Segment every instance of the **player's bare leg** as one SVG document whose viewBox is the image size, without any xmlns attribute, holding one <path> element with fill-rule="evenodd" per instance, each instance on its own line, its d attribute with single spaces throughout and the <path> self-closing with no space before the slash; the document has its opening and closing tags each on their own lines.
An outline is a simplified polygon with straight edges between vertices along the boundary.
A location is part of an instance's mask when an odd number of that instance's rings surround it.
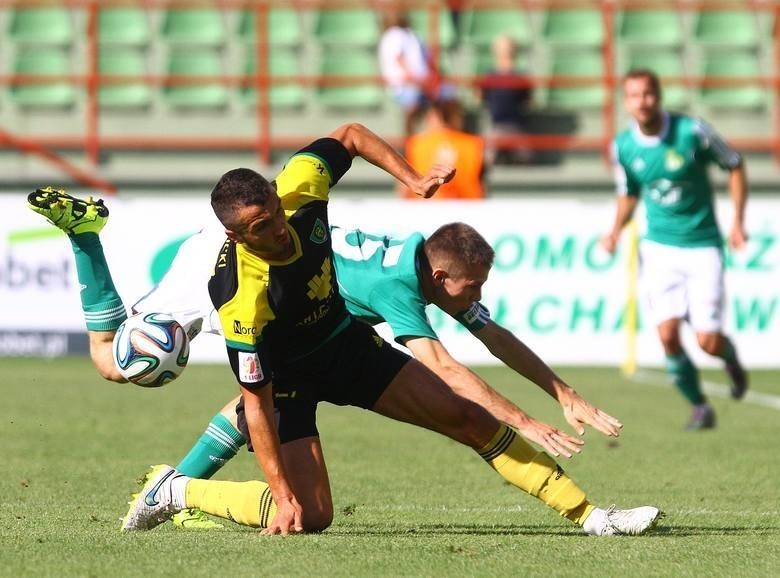
<svg viewBox="0 0 780 578">
<path fill-rule="evenodd" d="M 658 508 L 647 506 L 630 510 L 600 509 L 590 504 L 584 493 L 547 454 L 532 447 L 509 427 L 499 422 L 484 408 L 457 395 L 430 371 L 417 361 L 411 360 L 404 366 L 372 408 L 377 413 L 438 432 L 471 447 L 498 473 L 507 481 L 544 502 L 562 516 L 583 527 L 587 533 L 598 535 L 627 534 L 640 534 L 652 527 L 662 515 Z"/>
<path fill-rule="evenodd" d="M 740 362 L 735 348 L 731 340 L 726 336 L 719 332 L 697 332 L 697 338 L 698 342 L 703 351 L 713 356 L 721 358 L 724 363 L 724 368 L 729 378 L 732 399 L 741 399 L 745 394 L 749 386 L 749 382 L 747 373 Z"/>
</svg>

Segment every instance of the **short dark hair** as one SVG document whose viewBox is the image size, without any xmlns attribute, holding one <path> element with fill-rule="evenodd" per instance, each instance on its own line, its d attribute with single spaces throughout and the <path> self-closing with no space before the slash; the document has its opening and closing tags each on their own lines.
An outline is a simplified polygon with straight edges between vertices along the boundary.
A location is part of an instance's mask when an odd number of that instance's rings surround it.
<svg viewBox="0 0 780 578">
<path fill-rule="evenodd" d="M 436 260 L 446 260 L 453 264 L 453 269 L 457 269 L 457 264 L 472 265 L 480 265 L 488 268 L 492 266 L 495 253 L 484 237 L 471 226 L 461 222 L 454 222 L 442 226 L 427 238 L 424 244 L 424 251 L 429 261 Z"/>
<path fill-rule="evenodd" d="M 220 179 L 211 192 L 211 206 L 220 222 L 228 229 L 232 228 L 235 223 L 234 214 L 237 209 L 245 206 L 264 205 L 269 195 L 274 191 L 274 185 L 254 170 L 246 168 L 238 168 L 227 172 Z"/>
<path fill-rule="evenodd" d="M 628 71 L 624 77 L 623 81 L 624 83 L 628 80 L 633 79 L 641 79 L 639 78 L 647 79 L 650 83 L 656 95 L 660 97 L 662 92 L 660 79 L 655 72 L 648 68 L 635 68 Z"/>
</svg>

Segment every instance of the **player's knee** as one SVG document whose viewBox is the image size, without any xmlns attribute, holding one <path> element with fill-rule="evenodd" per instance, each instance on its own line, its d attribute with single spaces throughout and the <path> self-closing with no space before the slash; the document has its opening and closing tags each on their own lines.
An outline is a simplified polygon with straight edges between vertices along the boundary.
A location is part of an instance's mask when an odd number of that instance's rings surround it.
<svg viewBox="0 0 780 578">
<path fill-rule="evenodd" d="M 310 533 L 316 533 L 324 531 L 332 524 L 333 518 L 333 508 L 328 508 L 316 509 L 313 511 L 305 511 L 303 522 L 305 532 Z"/>
</svg>

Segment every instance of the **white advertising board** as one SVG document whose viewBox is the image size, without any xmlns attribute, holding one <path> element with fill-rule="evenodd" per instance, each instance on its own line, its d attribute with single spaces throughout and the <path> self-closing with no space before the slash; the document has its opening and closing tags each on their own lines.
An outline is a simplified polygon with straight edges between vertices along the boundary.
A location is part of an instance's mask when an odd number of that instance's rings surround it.
<svg viewBox="0 0 780 578">
<path fill-rule="evenodd" d="M 551 364 L 620 365 L 627 350 L 623 321 L 627 287 L 625 242 L 615 257 L 608 256 L 598 245 L 598 238 L 608 229 L 614 214 L 613 198 L 605 197 L 588 200 L 560 196 L 491 200 L 481 202 L 403 201 L 392 199 L 339 199 L 335 192 L 330 209 L 331 223 L 359 227 L 370 232 L 402 235 L 414 231 L 429 233 L 448 221 L 464 221 L 476 227 L 496 250 L 495 264 L 482 296 L 494 319 L 515 333 Z M 24 196 L 0 195 L 0 330 L 3 334 L 2 352 L 25 353 L 25 344 L 16 342 L 24 332 L 84 332 L 72 250 L 68 239 L 26 208 Z M 753 366 L 780 366 L 780 201 L 754 198 L 749 204 L 747 226 L 752 238 L 745 251 L 728 255 L 726 331 L 732 335 L 746 364 Z M 110 199 L 111 218 L 101 238 L 118 290 L 128 306 L 153 287 L 182 239 L 213 220 L 207 198 L 150 196 L 142 199 Z M 469 363 L 494 363 L 486 349 L 453 321 L 430 307 L 429 314 L 444 343 L 455 357 Z M 643 306 L 636 354 L 641 365 L 661 365 L 664 357 Z M 220 338 L 202 335 L 193 344 L 193 360 L 224 360 L 224 351 Z M 729 201 L 718 204 L 721 223 L 731 222 Z M 691 345 L 688 350 L 699 363 L 713 363 Z"/>
</svg>

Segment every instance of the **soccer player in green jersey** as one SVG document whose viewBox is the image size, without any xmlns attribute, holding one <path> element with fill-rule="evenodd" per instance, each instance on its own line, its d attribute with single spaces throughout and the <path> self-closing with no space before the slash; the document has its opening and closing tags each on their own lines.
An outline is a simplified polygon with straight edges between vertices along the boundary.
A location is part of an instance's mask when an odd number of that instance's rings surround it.
<svg viewBox="0 0 780 578">
<path fill-rule="evenodd" d="M 453 175 L 455 170 L 435 167 L 426 175 L 419 175 L 390 145 L 360 125 L 350 123 L 295 153 L 273 184 L 250 169 L 237 169 L 224 174 L 212 192 L 212 206 L 229 236 L 219 256 L 208 288 L 221 320 L 230 362 L 243 396 L 246 428 L 267 482 L 233 482 L 193 479 L 164 464 L 153 468 L 122 522 L 125 530 L 150 530 L 184 508 L 192 507 L 251 526 L 264 528 L 267 534 L 323 530 L 333 522 L 333 507 L 327 471 L 316 425 L 316 413 L 319 402 L 356 406 L 437 432 L 471 448 L 509 483 L 536 497 L 590 534 L 641 534 L 654 525 L 661 514 L 658 508 L 646 506 L 629 510 L 600 509 L 590 504 L 584 493 L 546 453 L 538 451 L 480 405 L 458 395 L 424 365 L 387 344 L 369 326 L 351 317 L 337 288 L 337 274 L 333 266 L 327 208 L 329 190 L 344 175 L 357 155 L 378 166 L 426 198 Z"/>
<path fill-rule="evenodd" d="M 743 224 L 747 193 L 744 160 L 705 122 L 685 115 L 664 111 L 661 107 L 661 88 L 659 78 L 650 70 L 635 70 L 628 73 L 623 82 L 625 107 L 634 120 L 633 126 L 616 137 L 613 152 L 618 195 L 616 216 L 610 233 L 602 238 L 602 245 L 608 252 L 614 252 L 622 229 L 631 219 L 640 197 L 644 200 L 647 228 L 640 247 L 641 278 L 665 354 L 667 371 L 680 392 L 694 407 L 686 429 L 695 430 L 715 427 L 715 414 L 701 390 L 699 373 L 681 345 L 680 330 L 683 320 L 691 324 L 701 350 L 723 360 L 731 385 L 732 398 L 743 398 L 748 386 L 747 375 L 738 359 L 734 344 L 722 331 L 724 300 L 722 238 L 716 219 L 712 188 L 707 173 L 708 164 L 714 163 L 729 172 L 728 184 L 734 207 L 733 219 L 728 236 L 729 247 L 740 250 L 748 239 Z"/>
</svg>

